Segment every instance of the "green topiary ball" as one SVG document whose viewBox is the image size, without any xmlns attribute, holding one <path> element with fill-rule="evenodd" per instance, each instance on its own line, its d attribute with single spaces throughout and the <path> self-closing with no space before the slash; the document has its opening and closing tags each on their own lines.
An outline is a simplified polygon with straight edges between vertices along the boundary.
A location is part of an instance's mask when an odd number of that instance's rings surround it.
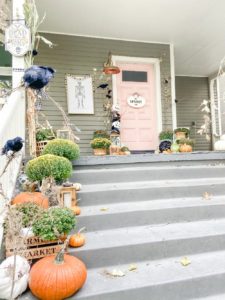
<svg viewBox="0 0 225 300">
<path fill-rule="evenodd" d="M 46 154 L 33 159 L 28 162 L 25 169 L 25 172 L 29 179 L 33 181 L 40 181 L 47 177 L 53 177 L 56 181 L 60 181 L 66 179 L 70 177 L 72 173 L 72 166 L 71 162 L 67 159 L 63 157 L 55 156 L 57 155 Z"/>
<path fill-rule="evenodd" d="M 64 139 L 55 139 L 51 141 L 43 148 L 42 155 L 49 154 L 51 154 L 64 157 L 70 160 L 78 159 L 80 154 L 79 147 L 77 144 L 70 140 Z"/>
</svg>

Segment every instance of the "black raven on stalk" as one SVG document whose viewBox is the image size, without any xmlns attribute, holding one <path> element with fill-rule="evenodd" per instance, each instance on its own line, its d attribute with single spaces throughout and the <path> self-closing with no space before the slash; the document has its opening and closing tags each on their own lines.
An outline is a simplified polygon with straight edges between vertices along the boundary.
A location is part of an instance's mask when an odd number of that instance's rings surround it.
<svg viewBox="0 0 225 300">
<path fill-rule="evenodd" d="M 17 137 L 13 139 L 7 141 L 2 149 L 2 155 L 8 155 L 8 154 L 12 155 L 17 152 L 18 152 L 22 149 L 24 141 L 23 140 L 21 137 Z"/>
<path fill-rule="evenodd" d="M 40 66 L 34 65 L 27 69 L 26 69 L 23 77 L 24 85 L 27 89 L 28 87 L 35 90 L 40 90 L 47 85 L 54 75 L 55 71 L 55 70 L 50 67 L 44 66 Z"/>
</svg>

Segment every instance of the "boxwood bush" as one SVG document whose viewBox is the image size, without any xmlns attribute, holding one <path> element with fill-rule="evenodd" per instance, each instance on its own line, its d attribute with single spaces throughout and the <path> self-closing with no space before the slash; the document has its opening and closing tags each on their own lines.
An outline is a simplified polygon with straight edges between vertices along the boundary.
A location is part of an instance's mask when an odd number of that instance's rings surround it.
<svg viewBox="0 0 225 300">
<path fill-rule="evenodd" d="M 72 165 L 70 161 L 66 158 L 50 154 L 46 154 L 33 159 L 28 162 L 25 169 L 25 172 L 29 179 L 33 181 L 40 181 L 47 177 L 52 177 L 57 181 L 61 181 L 70 177 L 72 173 Z"/>
<path fill-rule="evenodd" d="M 70 160 L 78 159 L 80 154 L 79 146 L 77 144 L 70 140 L 64 139 L 55 139 L 51 141 L 44 147 L 44 148 L 42 152 L 43 155 L 47 154 L 51 154 L 59 156 L 64 157 Z"/>
</svg>

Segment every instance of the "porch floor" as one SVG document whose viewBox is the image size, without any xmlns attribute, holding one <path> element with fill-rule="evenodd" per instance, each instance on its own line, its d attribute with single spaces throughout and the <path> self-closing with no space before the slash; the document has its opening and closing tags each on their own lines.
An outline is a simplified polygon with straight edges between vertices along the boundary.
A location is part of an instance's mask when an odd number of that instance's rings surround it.
<svg viewBox="0 0 225 300">
<path fill-rule="evenodd" d="M 120 156 L 111 155 L 101 156 L 82 156 L 77 160 L 73 162 L 74 166 L 108 165 L 119 164 L 142 163 L 149 163 L 172 162 L 178 162 L 182 163 L 189 162 L 193 163 L 195 161 L 214 161 L 218 162 L 225 163 L 225 151 L 195 151 L 197 152 L 185 153 L 161 154 L 150 153 L 140 154 L 135 154 Z"/>
</svg>

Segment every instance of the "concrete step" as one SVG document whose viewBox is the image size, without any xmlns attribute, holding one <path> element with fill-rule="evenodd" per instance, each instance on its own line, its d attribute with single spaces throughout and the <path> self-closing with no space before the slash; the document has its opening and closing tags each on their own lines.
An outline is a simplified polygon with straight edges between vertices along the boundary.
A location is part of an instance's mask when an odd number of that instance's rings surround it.
<svg viewBox="0 0 225 300">
<path fill-rule="evenodd" d="M 197 179 L 202 178 L 221 177 L 225 177 L 225 166 L 220 164 L 215 166 L 210 165 L 190 166 L 178 166 L 174 165 L 158 166 L 157 167 L 149 165 L 147 167 L 145 164 L 141 166 L 132 165 L 121 168 L 117 167 L 111 168 L 104 166 L 100 169 L 93 169 L 95 168 L 80 170 L 74 170 L 71 180 L 76 182 L 80 182 L 83 184 L 89 184 L 110 183 L 121 182 L 144 181 L 160 180 L 173 179 L 180 179 L 178 178 L 187 179 L 193 178 Z"/>
<path fill-rule="evenodd" d="M 120 228 L 109 230 L 105 230 L 90 232 L 86 233 L 86 244 L 81 248 L 70 248 L 69 252 L 84 261 L 88 268 L 93 268 L 104 267 L 108 265 L 115 265 L 123 263 L 132 263 L 132 261 L 154 260 L 183 255 L 187 255 L 213 251 L 225 250 L 225 219 L 203 221 L 182 223 L 136 226 L 136 221 L 134 218 L 134 227 Z"/>
<path fill-rule="evenodd" d="M 115 228 L 133 226 L 135 221 L 135 225 L 138 226 L 154 224 L 186 222 L 208 219 L 225 218 L 225 196 L 211 196 L 208 200 L 202 197 L 175 198 L 153 201 L 155 200 L 132 202 L 134 203 L 125 202 L 103 205 L 82 206 L 82 212 L 80 216 L 78 216 L 78 225 L 80 228 L 85 227 L 87 231 L 106 230 Z"/>
<path fill-rule="evenodd" d="M 136 263 L 137 271 L 129 271 L 130 265 L 125 264 L 121 265 L 89 270 L 87 282 L 81 290 L 75 295 L 68 299 L 93 300 L 170 300 L 195 300 L 199 299 L 218 300 L 222 300 L 225 298 L 211 298 L 208 296 L 221 293 L 222 297 L 225 292 L 225 259 L 225 252 L 212 252 L 203 254 L 191 255 L 188 257 L 192 263 L 185 267 L 181 265 L 180 261 L 183 256 L 177 256 L 170 259 L 153 261 L 149 260 Z M 116 269 L 125 273 L 124 277 L 113 277 L 106 274 Z"/>
<path fill-rule="evenodd" d="M 81 200 L 79 205 L 83 206 L 96 205 L 102 205 L 111 203 L 128 202 L 132 202 L 148 200 L 153 200 L 171 198 L 194 197 L 200 197 L 205 191 L 215 196 L 224 195 L 225 178 L 216 177 L 214 178 L 185 179 L 167 180 L 144 181 L 107 184 L 83 185 L 81 190 L 78 194 L 78 196 Z"/>
</svg>

